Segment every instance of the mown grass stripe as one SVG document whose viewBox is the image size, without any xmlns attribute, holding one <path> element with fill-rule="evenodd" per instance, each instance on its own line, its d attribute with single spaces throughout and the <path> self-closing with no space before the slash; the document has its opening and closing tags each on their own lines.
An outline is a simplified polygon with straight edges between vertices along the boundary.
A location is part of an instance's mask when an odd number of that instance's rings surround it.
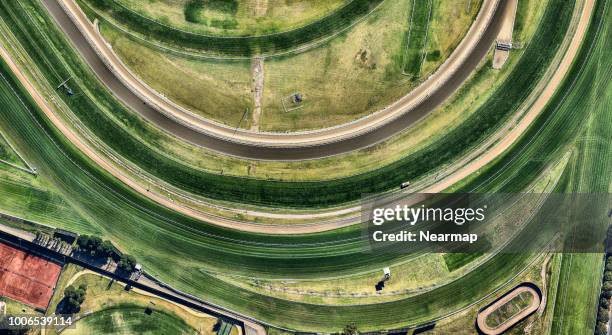
<svg viewBox="0 0 612 335">
<path fill-rule="evenodd" d="M 83 0 L 97 11 L 103 12 L 103 15 L 97 14 L 97 18 L 108 21 L 108 15 L 112 20 L 145 37 L 183 48 L 221 55 L 249 57 L 254 55 L 278 53 L 295 49 L 299 47 L 336 34 L 345 30 L 378 7 L 385 0 L 353 0 L 323 18 L 302 27 L 283 32 L 257 36 L 228 37 L 199 34 L 178 29 L 161 23 L 133 11 L 114 0 Z"/>
<path fill-rule="evenodd" d="M 429 26 L 429 22 L 431 17 L 433 5 L 433 0 L 420 1 L 413 0 L 411 8 L 409 27 L 407 31 L 406 44 L 402 68 L 403 74 L 415 77 L 419 77 L 422 64 L 426 55 L 425 47 L 426 48 Z"/>
<path fill-rule="evenodd" d="M 82 62 L 48 17 L 40 6 L 31 0 L 25 0 L 18 3 L 28 4 L 27 9 L 18 8 L 17 2 L 1 2 L 0 7 L 1 16 L 10 26 L 15 27 L 14 33 L 43 73 L 51 77 L 57 71 L 61 73 L 73 73 L 78 80 L 75 91 L 89 91 L 91 96 L 81 95 L 71 98 L 60 96 L 84 125 L 120 155 L 141 167 L 149 173 L 177 187 L 192 193 L 219 200 L 270 206 L 302 208 L 327 207 L 359 200 L 361 195 L 383 192 L 396 187 L 406 180 L 415 180 L 440 166 L 450 163 L 492 134 L 520 105 L 530 93 L 556 53 L 568 26 L 574 4 L 558 0 L 550 2 L 538 29 L 515 68 L 508 78 L 474 114 L 434 144 L 401 159 L 394 163 L 363 174 L 322 182 L 296 182 L 274 181 L 219 175 L 195 169 L 150 150 L 131 134 L 136 133 L 154 144 L 157 136 L 147 128 L 146 124 L 114 99 Z M 62 53 L 61 57 L 52 53 L 54 47 L 46 44 L 46 38 L 31 27 L 44 24 L 44 31 Z M 29 22 L 26 10 L 39 12 L 38 22 L 20 28 L 19 22 Z M 113 112 L 112 119 L 99 106 Z M 45 48 L 36 46 L 45 43 Z M 65 67 L 70 66 L 69 72 Z"/>
<path fill-rule="evenodd" d="M 6 108 L 0 109 L 0 122 L 12 125 L 12 134 L 31 157 L 47 171 L 45 177 L 58 186 L 72 203 L 93 219 L 92 223 L 120 245 L 137 255 L 145 267 L 181 289 L 200 295 L 212 301 L 279 325 L 314 331 L 339 331 L 346 323 L 357 322 L 362 330 L 391 328 L 425 322 L 449 312 L 466 306 L 493 291 L 530 263 L 528 254 L 499 254 L 459 280 L 424 294 L 389 303 L 339 307 L 298 303 L 246 291 L 203 273 L 200 268 L 213 267 L 274 274 L 287 272 L 320 276 L 330 272 L 380 266 L 384 259 L 374 254 L 364 253 L 353 245 L 340 245 L 335 251 L 339 253 L 345 248 L 341 258 L 326 257 L 325 252 L 335 247 L 329 243 L 320 249 L 314 242 L 340 240 L 350 233 L 344 232 L 284 237 L 247 234 L 215 227 L 180 216 L 135 194 L 84 158 L 53 128 L 9 75 L 3 64 L 2 72 L 10 78 L 0 84 L 0 100 Z M 585 45 L 576 60 L 568 78 L 579 78 L 578 87 L 567 81 L 560 89 L 528 135 L 537 135 L 537 140 L 522 139 L 506 157 L 517 158 L 514 154 L 519 151 L 521 163 L 507 168 L 508 176 L 482 186 L 482 190 L 512 191 L 517 185 L 533 180 L 531 168 L 543 166 L 567 147 L 585 123 L 584 95 L 610 83 L 602 78 L 596 83 L 591 82 L 598 70 L 610 68 L 612 59 L 600 55 L 608 50 L 612 41 L 608 35 L 596 36 L 599 22 L 610 17 L 601 15 L 603 5 L 599 1 L 596 18 L 585 39 Z M 594 49 L 600 57 L 589 57 L 588 48 L 594 40 L 601 47 Z M 207 236 L 211 233 L 243 239 L 247 242 L 220 240 L 219 236 Z M 252 241 L 272 244 L 267 247 L 261 246 L 254 255 Z M 605 107 L 608 101 L 601 101 L 594 111 L 610 113 Z M 518 240 L 538 236 L 532 231 L 525 231 Z M 506 169 L 504 164 L 496 164 L 491 170 Z M 313 242 L 313 247 L 293 244 Z M 473 184 L 481 184 L 485 177 L 476 179 Z M 20 104 L 18 97 L 23 97 L 24 105 Z M 32 114 L 23 108 L 28 105 Z"/>
</svg>

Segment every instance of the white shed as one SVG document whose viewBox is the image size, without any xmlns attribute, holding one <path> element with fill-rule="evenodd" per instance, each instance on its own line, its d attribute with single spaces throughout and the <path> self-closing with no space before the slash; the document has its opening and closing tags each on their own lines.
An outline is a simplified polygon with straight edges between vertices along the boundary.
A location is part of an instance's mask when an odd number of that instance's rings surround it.
<svg viewBox="0 0 612 335">
<path fill-rule="evenodd" d="M 391 275 L 391 272 L 389 267 L 385 267 L 383 270 L 384 276 L 384 280 L 386 280 L 390 279 Z"/>
</svg>

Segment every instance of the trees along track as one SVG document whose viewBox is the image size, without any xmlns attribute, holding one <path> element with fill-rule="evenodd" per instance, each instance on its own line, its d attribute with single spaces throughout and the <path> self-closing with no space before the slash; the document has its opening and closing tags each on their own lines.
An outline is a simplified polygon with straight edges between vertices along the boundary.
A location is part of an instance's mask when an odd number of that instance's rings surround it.
<svg viewBox="0 0 612 335">
<path fill-rule="evenodd" d="M 85 60 L 105 85 L 125 104 L 162 129 L 180 138 L 217 152 L 243 158 L 265 160 L 300 160 L 320 158 L 344 153 L 374 145 L 406 129 L 432 111 L 454 93 L 471 74 L 488 52 L 501 27 L 502 18 L 508 7 L 508 0 L 485 0 L 481 10 L 465 37 L 451 55 L 432 76 L 397 102 L 371 115 L 343 125 L 314 131 L 289 133 L 266 133 L 232 128 L 196 115 L 164 98 L 139 79 L 123 64 L 74 0 L 41 0 Z"/>
</svg>

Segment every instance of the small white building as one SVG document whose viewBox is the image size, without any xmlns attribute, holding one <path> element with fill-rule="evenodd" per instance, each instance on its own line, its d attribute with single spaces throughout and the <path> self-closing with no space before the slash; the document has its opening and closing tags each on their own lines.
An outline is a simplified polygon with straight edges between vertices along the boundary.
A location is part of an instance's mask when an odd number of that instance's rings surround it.
<svg viewBox="0 0 612 335">
<path fill-rule="evenodd" d="M 391 272 L 389 267 L 385 267 L 383 270 L 384 277 L 383 278 L 384 281 L 389 280 L 391 276 Z"/>
</svg>

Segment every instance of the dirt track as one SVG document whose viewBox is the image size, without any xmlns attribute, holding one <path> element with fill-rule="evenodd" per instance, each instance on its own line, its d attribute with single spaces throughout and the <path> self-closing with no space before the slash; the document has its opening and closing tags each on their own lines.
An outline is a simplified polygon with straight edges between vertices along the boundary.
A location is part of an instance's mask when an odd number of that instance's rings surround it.
<svg viewBox="0 0 612 335">
<path fill-rule="evenodd" d="M 509 0 L 510 2 L 509 6 L 512 10 L 506 12 L 506 14 L 503 19 L 502 27 L 498 35 L 496 40 L 497 42 L 512 43 L 513 39 L 513 33 L 515 21 L 516 13 L 518 5 L 518 0 Z M 501 50 L 496 48 L 494 52 L 493 65 L 493 69 L 501 69 L 503 65 L 507 60 L 509 56 L 510 50 Z"/>
<path fill-rule="evenodd" d="M 344 227 L 358 223 L 361 217 L 359 213 L 361 207 L 355 207 L 327 213 L 311 215 L 304 217 L 330 217 L 338 214 L 355 212 L 359 215 L 346 219 L 310 225 L 272 225 L 250 224 L 217 217 L 188 207 L 172 201 L 165 197 L 149 191 L 145 188 L 115 167 L 98 154 L 60 120 L 17 65 L 3 46 L 0 46 L 0 54 L 7 63 L 20 82 L 32 96 L 35 102 L 53 123 L 74 145 L 91 159 L 114 176 L 136 191 L 158 203 L 186 215 L 224 227 L 251 232 L 274 234 L 296 234 L 320 232 Z M 504 131 L 503 138 L 483 154 L 473 159 L 453 173 L 437 181 L 430 186 L 419 191 L 425 193 L 435 193 L 443 191 L 464 178 L 477 171 L 496 158 L 513 144 L 524 132 L 543 109 L 558 87 L 568 71 L 578 51 L 589 24 L 594 5 L 594 0 L 587 0 L 583 8 L 582 13 L 575 32 L 565 54 L 552 78 L 526 114 L 506 135 Z M 296 218 L 301 215 L 286 215 L 287 218 Z"/>
<path fill-rule="evenodd" d="M 350 123 L 317 131 L 294 133 L 267 133 L 237 130 L 197 116 L 158 94 L 135 76 L 118 58 L 73 0 L 43 0 L 44 4 L 90 66 L 106 86 L 118 97 L 133 109 L 165 131 L 198 145 L 227 154 L 246 158 L 268 160 L 300 160 L 330 156 L 374 145 L 407 128 L 422 118 L 446 100 L 469 76 L 487 53 L 500 28 L 507 0 L 485 0 L 480 13 L 463 40 L 441 67 L 422 84 L 394 104 L 374 114 Z"/>
<path fill-rule="evenodd" d="M 527 129 L 537 117 L 554 94 L 570 69 L 574 59 L 578 52 L 589 25 L 595 2 L 594 0 L 586 0 L 583 8 L 581 17 L 575 33 L 565 54 L 555 73 L 537 99 L 531 106 L 528 112 L 520 121 L 500 142 L 477 159 L 464 167 L 451 177 L 429 189 L 430 192 L 440 192 L 444 190 L 483 167 L 509 148 Z"/>
<path fill-rule="evenodd" d="M 520 286 L 505 296 L 494 303 L 478 314 L 477 319 L 477 324 L 481 331 L 488 335 L 497 335 L 502 334 L 524 318 L 526 317 L 538 309 L 540 305 L 540 297 L 536 291 L 532 288 L 527 286 Z M 494 328 L 487 327 L 486 318 L 493 312 L 523 292 L 529 292 L 532 296 L 532 302 L 529 306 L 507 320 L 498 327 Z"/>
<path fill-rule="evenodd" d="M 450 174 L 436 181 L 429 186 L 419 190 L 420 193 L 438 193 L 444 191 L 463 179 L 487 165 L 511 147 L 527 129 L 542 111 L 546 104 L 550 100 L 571 67 L 573 61 L 578 52 L 583 39 L 586 33 L 595 4 L 595 0 L 586 0 L 582 9 L 579 21 L 574 34 L 571 38 L 566 51 L 556 70 L 528 110 L 516 124 L 512 123 L 500 131 L 499 137 L 483 144 L 482 148 L 489 148 L 477 157 L 468 157 L 462 161 L 464 165 L 460 162 L 460 167 Z M 330 224 L 324 223 L 320 224 L 296 226 L 269 226 L 278 234 L 319 232 L 343 227 L 360 222 L 361 216 L 360 212 L 361 208 L 359 206 L 314 216 L 322 218 L 353 212 L 358 214 L 345 220 L 337 220 Z M 296 219 L 304 216 L 296 215 L 274 215 L 278 218 L 292 218 Z M 256 215 L 254 211 L 247 214 Z M 269 229 L 264 230 L 269 233 Z"/>
</svg>

